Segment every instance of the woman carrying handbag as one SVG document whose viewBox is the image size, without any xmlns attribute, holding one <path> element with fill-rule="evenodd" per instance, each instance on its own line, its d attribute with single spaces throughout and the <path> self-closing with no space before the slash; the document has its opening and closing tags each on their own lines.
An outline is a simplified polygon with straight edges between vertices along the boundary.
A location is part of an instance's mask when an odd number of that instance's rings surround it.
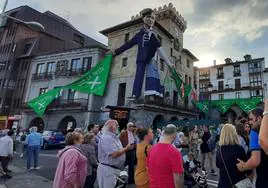
<svg viewBox="0 0 268 188">
<path fill-rule="evenodd" d="M 244 160 L 246 159 L 246 155 L 245 151 L 241 145 L 239 139 L 238 135 L 234 126 L 230 124 L 225 124 L 223 127 L 221 132 L 219 144 L 220 146 L 217 151 L 216 156 L 216 166 L 219 168 L 220 172 L 218 188 L 233 188 L 237 187 L 240 188 L 241 183 L 243 188 L 251 188 L 251 184 L 250 180 L 246 178 L 245 173 L 240 172 L 237 168 L 236 163 L 238 163 L 237 158 L 243 159 Z"/>
</svg>

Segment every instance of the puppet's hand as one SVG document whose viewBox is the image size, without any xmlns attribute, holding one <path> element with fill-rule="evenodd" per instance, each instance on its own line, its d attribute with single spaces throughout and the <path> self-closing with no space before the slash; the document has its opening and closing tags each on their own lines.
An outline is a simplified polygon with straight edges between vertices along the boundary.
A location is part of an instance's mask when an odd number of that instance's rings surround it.
<svg viewBox="0 0 268 188">
<path fill-rule="evenodd" d="M 106 55 L 111 54 L 114 56 L 115 56 L 115 51 L 111 49 L 108 49 L 107 53 L 106 51 Z"/>
<path fill-rule="evenodd" d="M 172 62 L 171 61 L 170 67 L 172 68 L 176 68 L 175 64 Z"/>
</svg>

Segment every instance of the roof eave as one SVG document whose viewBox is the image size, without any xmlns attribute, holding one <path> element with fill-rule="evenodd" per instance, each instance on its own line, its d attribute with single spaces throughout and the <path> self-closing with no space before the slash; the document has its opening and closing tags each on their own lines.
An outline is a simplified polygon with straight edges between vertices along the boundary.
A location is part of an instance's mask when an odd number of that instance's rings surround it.
<svg viewBox="0 0 268 188">
<path fill-rule="evenodd" d="M 182 51 L 188 54 L 194 61 L 195 62 L 200 60 L 194 55 L 193 56 L 193 52 L 192 54 L 188 49 L 183 48 L 183 50 Z"/>
</svg>

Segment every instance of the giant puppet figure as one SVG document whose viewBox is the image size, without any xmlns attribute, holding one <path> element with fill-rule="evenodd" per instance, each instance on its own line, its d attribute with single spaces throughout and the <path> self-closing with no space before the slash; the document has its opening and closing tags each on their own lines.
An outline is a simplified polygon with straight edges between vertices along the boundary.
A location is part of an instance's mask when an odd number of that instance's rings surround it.
<svg viewBox="0 0 268 188">
<path fill-rule="evenodd" d="M 138 52 L 136 62 L 137 66 L 136 71 L 132 94 L 132 98 L 136 99 L 140 97 L 145 73 L 146 71 L 146 78 L 145 89 L 144 96 L 153 95 L 163 97 L 162 88 L 161 88 L 159 75 L 157 63 L 157 52 L 164 61 L 168 66 L 174 66 L 170 61 L 164 52 L 163 48 L 161 46 L 160 42 L 157 37 L 153 30 L 153 28 L 155 21 L 155 14 L 153 10 L 148 8 L 141 11 L 142 18 L 144 22 L 144 26 L 133 38 L 117 49 L 114 50 L 113 53 L 115 56 L 120 54 L 138 44 Z"/>
</svg>

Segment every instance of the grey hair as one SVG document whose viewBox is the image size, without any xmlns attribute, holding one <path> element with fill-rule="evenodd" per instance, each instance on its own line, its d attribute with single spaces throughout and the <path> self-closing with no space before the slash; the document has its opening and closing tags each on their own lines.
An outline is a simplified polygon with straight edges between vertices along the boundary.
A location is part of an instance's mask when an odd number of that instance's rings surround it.
<svg viewBox="0 0 268 188">
<path fill-rule="evenodd" d="M 132 126 L 134 126 L 134 123 L 133 122 L 129 122 L 127 125 L 127 127 Z"/>
<path fill-rule="evenodd" d="M 38 128 L 35 126 L 34 126 L 30 128 L 30 132 L 37 132 Z"/>
<path fill-rule="evenodd" d="M 110 119 L 106 121 L 102 129 L 103 134 L 107 134 L 110 130 L 110 127 L 112 123 L 117 123 L 117 121 L 112 119 Z"/>
<path fill-rule="evenodd" d="M 177 134 L 177 127 L 173 124 L 168 124 L 164 129 L 164 135 L 171 136 L 169 135 Z"/>
<path fill-rule="evenodd" d="M 83 133 L 83 130 L 80 128 L 75 128 L 74 131 L 75 132 Z"/>
</svg>

